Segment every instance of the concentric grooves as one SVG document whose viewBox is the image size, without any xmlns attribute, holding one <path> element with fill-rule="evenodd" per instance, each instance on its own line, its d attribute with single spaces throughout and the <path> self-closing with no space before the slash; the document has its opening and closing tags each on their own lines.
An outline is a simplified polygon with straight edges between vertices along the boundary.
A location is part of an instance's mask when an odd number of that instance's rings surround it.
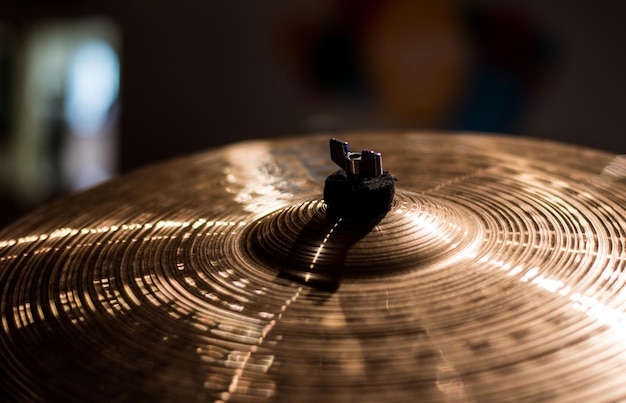
<svg viewBox="0 0 626 403">
<path fill-rule="evenodd" d="M 252 260 L 250 266 L 277 269 L 284 275 L 298 277 L 305 281 L 325 279 L 338 282 L 341 278 L 376 277 L 382 278 L 407 270 L 425 269 L 440 264 L 448 264 L 464 256 L 481 241 L 483 235 L 478 220 L 467 210 L 446 200 L 423 196 L 408 192 L 398 192 L 390 211 L 383 217 L 372 222 L 342 218 L 327 218 L 326 206 L 322 200 L 309 201 L 285 208 L 262 218 L 252 225 L 242 240 Z"/>
<path fill-rule="evenodd" d="M 139 400 L 184 401 L 413 401 L 418 395 L 421 401 L 617 401 L 626 399 L 626 158 L 547 142 L 502 137 L 421 135 L 376 136 L 354 135 L 348 142 L 373 146 L 384 154 L 386 167 L 399 178 L 395 203 L 385 217 L 365 228 L 344 220 L 328 221 L 320 195 L 323 178 L 335 169 L 326 160 L 326 137 L 242 144 L 159 165 L 43 208 L 0 233 L 0 394 L 10 400 L 82 401 Z"/>
</svg>

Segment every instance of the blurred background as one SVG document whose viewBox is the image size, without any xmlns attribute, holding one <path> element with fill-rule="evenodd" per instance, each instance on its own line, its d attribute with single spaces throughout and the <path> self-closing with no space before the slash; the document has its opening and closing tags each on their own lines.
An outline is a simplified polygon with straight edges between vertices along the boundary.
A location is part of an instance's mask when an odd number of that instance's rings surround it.
<svg viewBox="0 0 626 403">
<path fill-rule="evenodd" d="M 272 0 L 260 1 L 152 0 L 4 0 L 0 6 L 0 228 L 48 200 L 88 187 L 124 172 L 168 158 L 240 140 L 332 131 L 374 129 L 415 129 L 496 132 L 552 139 L 622 153 L 626 153 L 626 51 L 626 2 L 515 0 L 454 1 L 446 0 Z"/>
</svg>

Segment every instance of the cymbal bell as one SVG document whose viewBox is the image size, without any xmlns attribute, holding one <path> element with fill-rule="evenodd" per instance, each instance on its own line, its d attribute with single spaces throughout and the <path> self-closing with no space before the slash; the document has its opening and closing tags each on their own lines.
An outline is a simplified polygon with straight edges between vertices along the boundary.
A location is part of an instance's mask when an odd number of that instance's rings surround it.
<svg viewBox="0 0 626 403">
<path fill-rule="evenodd" d="M 128 174 L 100 186 L 43 207 L 0 232 L 0 393 L 12 400 L 56 400 L 343 401 L 619 400 L 626 398 L 626 203 L 626 157 L 563 144 L 517 137 L 429 133 L 341 134 L 351 145 L 380 151 L 388 171 L 397 178 L 395 196 L 387 213 L 365 223 L 342 217 L 330 217 L 323 196 L 324 179 L 336 169 L 328 153 L 328 135 L 241 143 L 169 161 Z"/>
</svg>

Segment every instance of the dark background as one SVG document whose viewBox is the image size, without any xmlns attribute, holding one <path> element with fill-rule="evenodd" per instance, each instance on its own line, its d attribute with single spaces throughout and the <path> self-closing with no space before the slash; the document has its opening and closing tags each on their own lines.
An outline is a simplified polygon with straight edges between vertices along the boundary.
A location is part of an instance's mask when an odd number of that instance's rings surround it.
<svg viewBox="0 0 626 403">
<path fill-rule="evenodd" d="M 49 20 L 105 17 L 119 26 L 121 70 L 118 167 L 120 173 L 168 158 L 240 140 L 326 131 L 373 129 L 427 129 L 500 132 L 552 139 L 622 153 L 626 153 L 626 78 L 626 8 L 621 1 L 425 1 L 257 1 L 250 0 L 208 1 L 173 0 L 133 1 L 107 0 L 4 0 L 0 6 L 0 20 L 10 27 L 15 40 L 35 25 Z M 0 227 L 34 207 L 4 192 Z"/>
</svg>

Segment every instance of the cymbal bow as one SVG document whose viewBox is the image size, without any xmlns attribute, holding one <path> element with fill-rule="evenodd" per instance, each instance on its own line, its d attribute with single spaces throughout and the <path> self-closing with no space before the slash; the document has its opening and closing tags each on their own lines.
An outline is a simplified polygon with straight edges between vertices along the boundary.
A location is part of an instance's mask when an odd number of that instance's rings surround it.
<svg viewBox="0 0 626 403">
<path fill-rule="evenodd" d="M 618 401 L 626 398 L 626 156 L 529 138 L 467 134 L 393 133 L 347 134 L 345 141 L 318 136 L 241 143 L 165 162 L 128 174 L 89 190 L 44 206 L 0 232 L 0 394 L 11 401 L 303 401 Z M 365 151 L 352 154 L 347 143 Z"/>
</svg>

